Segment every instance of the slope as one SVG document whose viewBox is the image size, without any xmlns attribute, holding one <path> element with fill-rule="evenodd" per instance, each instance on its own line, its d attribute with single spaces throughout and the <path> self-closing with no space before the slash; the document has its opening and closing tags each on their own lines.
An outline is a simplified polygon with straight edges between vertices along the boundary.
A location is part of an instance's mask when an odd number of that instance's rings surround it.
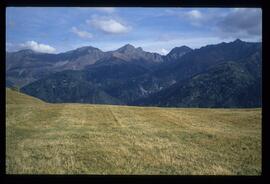
<svg viewBox="0 0 270 184">
<path fill-rule="evenodd" d="M 40 105 L 31 97 L 7 89 L 7 101 L 11 103 L 6 103 L 6 174 L 137 174 L 202 175 L 261 175 L 261 109 L 192 109 L 131 107 L 123 106 L 97 105 L 69 104 L 50 104 Z"/>
<path fill-rule="evenodd" d="M 14 90 L 10 89 L 11 88 L 6 88 L 6 104 L 15 104 L 13 105 L 20 104 L 34 104 L 39 105 L 44 104 L 46 103 L 41 100 L 37 98 L 32 97 Z"/>
<path fill-rule="evenodd" d="M 238 39 L 234 41 L 227 43 L 223 43 L 212 45 L 208 45 L 191 51 L 184 55 L 179 59 L 169 64 L 162 63 L 160 68 L 154 72 L 154 75 L 158 77 L 163 78 L 173 79 L 177 81 L 189 78 L 194 75 L 203 72 L 207 70 L 211 67 L 215 65 L 229 61 L 234 61 L 236 62 L 245 60 L 253 55 L 258 52 L 261 57 L 261 43 L 257 43 L 245 42 Z M 257 63 L 260 59 L 258 57 Z"/>
<path fill-rule="evenodd" d="M 80 71 L 75 71 L 67 70 L 65 71 L 56 73 L 46 78 L 37 81 L 32 83 L 21 89 L 21 91 L 25 93 L 41 99 L 47 102 L 51 102 L 55 103 L 63 102 L 76 103 L 74 102 L 83 103 L 109 104 L 122 104 L 121 100 L 119 100 L 111 96 L 96 84 L 86 79 L 87 79 L 87 73 Z"/>
<path fill-rule="evenodd" d="M 261 101 L 262 97 L 261 93 L 262 91 L 261 78 L 256 78 L 247 71 L 247 69 L 240 64 L 233 62 L 226 62 L 212 67 L 206 71 L 196 75 L 188 79 L 180 81 L 173 85 L 149 97 L 143 98 L 131 103 L 133 105 L 156 106 L 190 107 L 260 107 L 262 102 Z"/>
</svg>

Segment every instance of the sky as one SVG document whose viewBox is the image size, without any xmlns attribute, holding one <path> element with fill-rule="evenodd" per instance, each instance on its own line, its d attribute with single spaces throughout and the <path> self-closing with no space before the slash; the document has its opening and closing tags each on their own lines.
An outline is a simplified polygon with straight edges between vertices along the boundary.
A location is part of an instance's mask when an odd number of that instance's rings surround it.
<svg viewBox="0 0 270 184">
<path fill-rule="evenodd" d="M 23 49 L 31 49 L 38 52 L 49 53 L 57 53 L 64 52 L 84 46 L 92 46 L 100 49 L 106 51 L 116 50 L 126 44 L 131 44 L 136 47 L 142 47 L 144 51 L 154 52 L 165 55 L 173 48 L 185 45 L 192 48 L 199 48 L 206 45 L 232 41 L 238 38 L 244 41 L 257 42 L 261 41 L 262 37 L 262 11 L 258 8 L 151 8 L 105 7 L 101 8 L 91 7 L 8 7 L 6 10 L 6 50 L 11 52 Z"/>
</svg>

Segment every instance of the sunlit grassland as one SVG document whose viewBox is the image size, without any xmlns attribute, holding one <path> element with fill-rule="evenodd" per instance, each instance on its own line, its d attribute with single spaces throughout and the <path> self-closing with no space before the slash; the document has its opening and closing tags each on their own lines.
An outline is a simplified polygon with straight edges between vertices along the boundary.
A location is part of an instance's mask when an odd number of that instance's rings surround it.
<svg viewBox="0 0 270 184">
<path fill-rule="evenodd" d="M 261 109 L 221 109 L 175 108 L 134 107 L 124 106 L 73 104 L 49 104 L 8 89 L 6 93 L 6 173 L 11 174 L 143 174 L 211 175 L 261 175 Z"/>
</svg>

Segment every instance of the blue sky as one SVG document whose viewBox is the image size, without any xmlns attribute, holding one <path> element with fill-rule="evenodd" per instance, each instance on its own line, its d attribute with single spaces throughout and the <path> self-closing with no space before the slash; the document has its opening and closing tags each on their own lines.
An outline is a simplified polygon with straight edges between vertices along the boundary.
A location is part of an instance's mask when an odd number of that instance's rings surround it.
<svg viewBox="0 0 270 184">
<path fill-rule="evenodd" d="M 96 47 L 104 51 L 114 50 L 128 43 L 138 47 L 142 47 L 145 51 L 156 52 L 162 54 L 167 54 L 173 47 L 185 45 L 194 48 L 199 48 L 208 44 L 213 44 L 232 41 L 239 38 L 245 41 L 250 41 L 254 42 L 261 41 L 262 33 L 262 14 L 261 9 L 235 8 L 131 8 L 115 8 L 111 7 L 103 8 L 92 8 L 74 7 L 70 8 L 50 7 L 10 7 L 6 9 L 6 48 L 9 52 L 28 48 L 39 52 L 56 53 L 63 52 L 85 46 L 91 46 Z"/>
</svg>

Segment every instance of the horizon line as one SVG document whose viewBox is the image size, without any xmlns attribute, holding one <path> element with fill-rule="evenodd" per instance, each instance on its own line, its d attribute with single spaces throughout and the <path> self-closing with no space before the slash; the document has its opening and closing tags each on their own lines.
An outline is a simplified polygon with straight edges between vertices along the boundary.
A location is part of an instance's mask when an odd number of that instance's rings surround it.
<svg viewBox="0 0 270 184">
<path fill-rule="evenodd" d="M 142 48 L 143 51 L 151 53 L 155 53 L 164 56 L 168 55 L 174 48 L 183 47 L 185 46 L 193 50 L 200 49 L 203 47 L 214 45 L 217 45 L 223 43 L 230 43 L 234 42 L 238 40 L 242 42 L 251 43 L 262 43 L 262 39 L 261 41 L 243 41 L 243 39 L 235 38 L 237 39 L 233 39 L 233 41 L 221 42 L 214 43 L 210 43 L 205 45 L 203 45 L 197 48 L 193 48 L 189 46 L 184 44 L 179 46 L 174 46 L 176 47 L 171 48 L 167 54 L 161 54 L 157 52 L 153 52 L 145 50 L 142 46 L 137 47 L 130 43 L 122 44 L 124 45 L 120 47 L 112 50 L 101 49 L 92 45 L 85 45 L 78 47 L 74 49 L 63 51 L 51 53 L 47 52 L 39 52 L 34 50 L 30 48 L 20 49 L 12 51 L 8 51 L 6 46 L 6 53 L 15 53 L 17 52 L 30 50 L 36 53 L 43 54 L 52 54 L 54 55 L 67 53 L 68 52 L 77 50 L 83 48 L 87 47 L 91 47 L 97 49 L 98 49 L 103 52 L 111 52 L 119 50 L 119 49 L 124 47 L 128 45 L 130 45 L 136 49 L 141 48 Z"/>
</svg>

